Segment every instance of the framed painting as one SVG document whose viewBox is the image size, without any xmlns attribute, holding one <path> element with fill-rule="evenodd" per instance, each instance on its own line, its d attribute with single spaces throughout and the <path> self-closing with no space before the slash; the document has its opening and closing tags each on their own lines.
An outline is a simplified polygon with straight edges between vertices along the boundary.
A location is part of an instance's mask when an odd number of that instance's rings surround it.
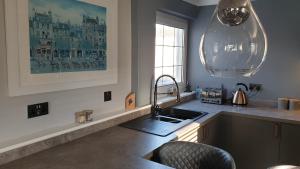
<svg viewBox="0 0 300 169">
<path fill-rule="evenodd" d="M 81 88 L 112 84 L 117 83 L 118 75 L 118 12 L 118 0 L 5 0 L 6 37 L 7 41 L 8 84 L 10 96 L 16 96 L 41 93 Z"/>
</svg>

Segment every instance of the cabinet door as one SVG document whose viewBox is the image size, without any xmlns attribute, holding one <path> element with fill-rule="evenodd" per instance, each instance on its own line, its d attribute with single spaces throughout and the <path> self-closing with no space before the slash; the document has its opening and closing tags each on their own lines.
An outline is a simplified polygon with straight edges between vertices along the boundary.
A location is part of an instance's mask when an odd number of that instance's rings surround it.
<svg viewBox="0 0 300 169">
<path fill-rule="evenodd" d="M 271 166 L 278 164 L 279 154 L 279 143 L 278 126 L 272 122 L 261 120 L 255 119 L 236 116 L 221 116 L 222 121 L 220 127 L 222 131 L 221 135 L 222 143 L 220 147 L 228 151 L 233 157 L 236 163 L 238 169 L 265 169 Z"/>
<path fill-rule="evenodd" d="M 219 146 L 219 138 L 218 140 L 219 132 L 219 118 L 214 118 L 216 119 L 213 119 L 199 129 L 198 134 L 198 142 L 205 144 L 211 145 L 217 147 Z"/>
<path fill-rule="evenodd" d="M 300 126 L 298 125 L 282 124 L 281 128 L 281 132 L 280 151 L 280 163 L 282 164 L 286 164 L 299 166 L 300 164 L 300 155 L 299 157 L 300 149 Z"/>
</svg>

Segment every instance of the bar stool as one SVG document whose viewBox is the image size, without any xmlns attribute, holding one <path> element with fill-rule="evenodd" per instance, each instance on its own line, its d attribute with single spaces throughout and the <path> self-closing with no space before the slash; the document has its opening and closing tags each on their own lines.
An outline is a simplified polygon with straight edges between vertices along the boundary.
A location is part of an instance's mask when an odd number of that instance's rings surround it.
<svg viewBox="0 0 300 169">
<path fill-rule="evenodd" d="M 236 169 L 235 163 L 233 159 L 230 154 L 225 151 L 218 148 L 203 144 L 194 143 L 188 142 L 170 142 L 165 144 L 155 151 L 153 155 L 153 161 L 178 169 Z"/>
</svg>

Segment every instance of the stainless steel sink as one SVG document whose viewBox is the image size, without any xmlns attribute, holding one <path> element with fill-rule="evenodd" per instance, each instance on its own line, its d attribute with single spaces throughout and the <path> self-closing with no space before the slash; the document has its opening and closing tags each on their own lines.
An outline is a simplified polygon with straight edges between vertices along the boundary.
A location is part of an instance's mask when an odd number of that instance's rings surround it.
<svg viewBox="0 0 300 169">
<path fill-rule="evenodd" d="M 184 110 L 173 108 L 169 108 L 161 111 L 159 115 L 154 117 L 150 115 L 144 116 L 130 121 L 125 123 L 121 124 L 121 126 L 132 129 L 152 134 L 162 136 L 166 136 L 181 128 L 206 115 L 207 113 L 200 111 L 194 111 Z"/>
</svg>

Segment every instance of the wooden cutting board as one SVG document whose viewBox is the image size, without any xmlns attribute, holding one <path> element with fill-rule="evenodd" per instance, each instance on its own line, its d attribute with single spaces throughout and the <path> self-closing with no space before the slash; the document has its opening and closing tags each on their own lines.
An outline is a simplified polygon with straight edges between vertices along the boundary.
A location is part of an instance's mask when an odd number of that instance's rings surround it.
<svg viewBox="0 0 300 169">
<path fill-rule="evenodd" d="M 128 94 L 125 99 L 125 110 L 128 111 L 132 110 L 136 108 L 136 96 L 134 92 L 132 92 Z"/>
</svg>

